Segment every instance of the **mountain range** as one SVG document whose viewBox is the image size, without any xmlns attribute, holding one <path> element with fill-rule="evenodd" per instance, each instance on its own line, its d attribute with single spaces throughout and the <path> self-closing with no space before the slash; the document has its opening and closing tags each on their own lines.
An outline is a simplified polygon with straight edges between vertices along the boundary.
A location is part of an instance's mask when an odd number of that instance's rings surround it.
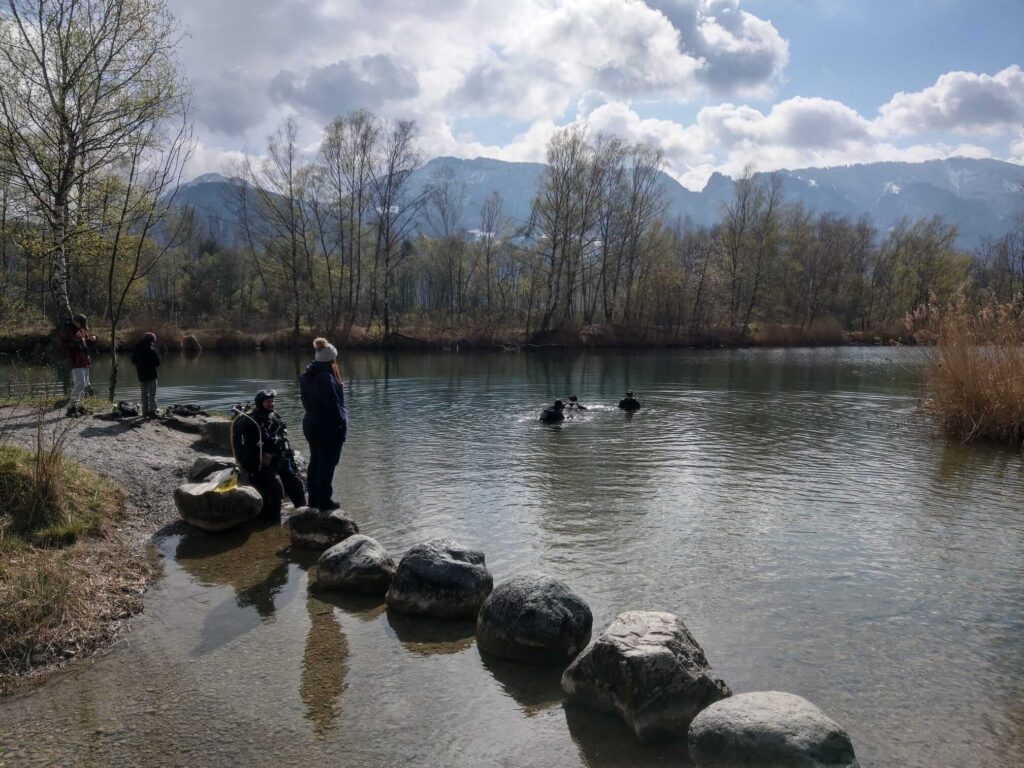
<svg viewBox="0 0 1024 768">
<path fill-rule="evenodd" d="M 976 249 L 985 238 L 997 238 L 1007 233 L 1024 213 L 1024 166 L 988 159 L 954 158 L 917 163 L 887 162 L 827 168 L 810 168 L 780 171 L 786 201 L 800 203 L 817 212 L 832 212 L 853 218 L 867 214 L 882 234 L 905 218 L 914 219 L 939 215 L 959 228 L 958 247 Z M 413 191 L 421 190 L 445 168 L 466 188 L 461 225 L 468 230 L 480 229 L 479 212 L 483 202 L 494 190 L 502 193 L 504 217 L 515 225 L 526 220 L 544 168 L 543 164 L 508 162 L 487 158 L 465 159 L 442 157 L 432 159 L 416 172 L 410 183 Z M 233 243 L 237 236 L 237 207 L 229 179 L 217 174 L 205 174 L 181 186 L 175 202 L 192 206 L 199 220 L 224 242 Z M 711 226 L 718 220 L 722 207 L 733 196 L 735 180 L 714 172 L 701 192 L 688 190 L 667 174 L 662 175 L 670 220 L 685 219 L 696 226 Z"/>
</svg>

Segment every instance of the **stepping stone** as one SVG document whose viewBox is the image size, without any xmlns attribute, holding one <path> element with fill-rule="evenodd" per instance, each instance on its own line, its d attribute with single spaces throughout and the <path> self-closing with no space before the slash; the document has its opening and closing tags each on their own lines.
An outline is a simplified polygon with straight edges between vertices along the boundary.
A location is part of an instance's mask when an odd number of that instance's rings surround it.
<svg viewBox="0 0 1024 768">
<path fill-rule="evenodd" d="M 490 593 L 493 585 L 493 579 L 486 567 L 484 553 L 460 545 L 448 539 L 439 538 L 414 546 L 403 556 L 386 597 L 388 607 L 398 612 L 448 618 L 475 618 L 483 602 Z"/>
<path fill-rule="evenodd" d="M 641 742 L 684 737 L 693 718 L 707 706 L 732 694 L 727 685 L 715 677 L 702 649 L 679 617 L 667 612 L 630 611 L 619 615 L 600 636 L 575 659 L 562 676 L 562 689 L 574 700 L 593 707 L 618 714 L 634 732 Z"/>
</svg>

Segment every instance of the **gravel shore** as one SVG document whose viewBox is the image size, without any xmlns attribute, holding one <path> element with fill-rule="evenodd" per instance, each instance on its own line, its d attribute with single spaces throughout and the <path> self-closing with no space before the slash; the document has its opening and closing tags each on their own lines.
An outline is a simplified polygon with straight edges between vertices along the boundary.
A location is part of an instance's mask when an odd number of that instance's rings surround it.
<svg viewBox="0 0 1024 768">
<path fill-rule="evenodd" d="M 208 450 L 199 435 L 181 431 L 159 420 L 108 421 L 91 415 L 68 420 L 61 410 L 46 411 L 40 416 L 39 412 L 25 409 L 3 409 L 0 413 L 0 424 L 4 424 L 11 444 L 27 448 L 35 446 L 38 424 L 42 425 L 44 445 L 61 429 L 70 427 L 63 450 L 67 457 L 108 478 L 126 491 L 128 500 L 125 517 L 116 529 L 133 548 L 141 549 L 157 531 L 179 519 L 173 502 L 173 489 L 183 482 L 184 475 L 196 456 Z"/>
</svg>

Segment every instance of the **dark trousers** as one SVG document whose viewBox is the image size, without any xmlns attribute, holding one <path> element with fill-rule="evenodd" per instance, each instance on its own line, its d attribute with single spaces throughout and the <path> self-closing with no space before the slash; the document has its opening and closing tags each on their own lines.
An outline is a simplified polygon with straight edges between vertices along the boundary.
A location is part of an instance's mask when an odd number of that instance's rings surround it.
<svg viewBox="0 0 1024 768">
<path fill-rule="evenodd" d="M 250 473 L 250 481 L 260 494 L 263 500 L 262 514 L 269 517 L 279 517 L 281 513 L 281 507 L 285 492 L 296 508 L 306 506 L 305 491 L 301 479 L 287 467 L 283 466 L 279 468 L 265 467 L 255 473 Z"/>
<path fill-rule="evenodd" d="M 344 439 L 336 439 L 308 438 L 310 453 L 310 459 L 307 470 L 307 478 L 309 489 L 309 506 L 324 509 L 332 503 L 333 490 L 332 486 L 334 472 L 340 460 Z"/>
</svg>

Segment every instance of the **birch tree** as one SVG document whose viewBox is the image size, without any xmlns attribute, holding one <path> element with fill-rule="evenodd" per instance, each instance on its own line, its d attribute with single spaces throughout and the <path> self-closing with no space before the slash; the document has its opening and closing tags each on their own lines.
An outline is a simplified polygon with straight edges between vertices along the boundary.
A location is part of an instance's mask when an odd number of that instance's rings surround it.
<svg viewBox="0 0 1024 768">
<path fill-rule="evenodd" d="M 175 114 L 182 107 L 185 82 L 175 56 L 180 28 L 162 0 L 7 0 L 6 12 L 0 19 L 0 158 L 4 172 L 35 203 L 36 213 L 50 231 L 51 287 L 59 319 L 69 320 L 72 314 L 69 285 L 68 249 L 73 240 L 83 182 L 89 177 L 124 160 L 134 139 L 148 135 L 150 128 Z"/>
</svg>

